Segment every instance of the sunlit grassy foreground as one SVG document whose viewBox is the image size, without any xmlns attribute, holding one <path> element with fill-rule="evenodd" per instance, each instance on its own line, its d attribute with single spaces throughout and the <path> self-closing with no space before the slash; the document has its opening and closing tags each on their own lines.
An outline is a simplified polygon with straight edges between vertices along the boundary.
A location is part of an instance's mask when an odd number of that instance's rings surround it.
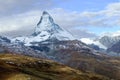
<svg viewBox="0 0 120 80">
<path fill-rule="evenodd" d="M 82 72 L 71 68 L 63 65 L 61 64 L 59 64 L 53 61 L 48 60 L 40 59 L 24 56 L 19 55 L 5 54 L 0 54 L 0 80 L 110 80 L 102 76 L 90 73 L 84 73 Z"/>
</svg>

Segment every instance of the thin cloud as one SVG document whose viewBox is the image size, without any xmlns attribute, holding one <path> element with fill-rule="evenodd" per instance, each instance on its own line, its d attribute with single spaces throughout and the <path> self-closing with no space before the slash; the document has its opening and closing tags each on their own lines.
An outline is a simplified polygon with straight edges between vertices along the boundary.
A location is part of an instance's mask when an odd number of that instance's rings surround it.
<svg viewBox="0 0 120 80">
<path fill-rule="evenodd" d="M 30 10 L 40 9 L 38 10 L 49 9 L 53 6 L 54 6 L 54 4 L 53 0 L 34 0 L 36 1 L 32 0 L 0 0 L 0 10 L 1 16 L 0 14 L 1 18 L 3 16 L 10 15 L 14 14 L 13 15 L 18 13 L 22 13 Z"/>
</svg>

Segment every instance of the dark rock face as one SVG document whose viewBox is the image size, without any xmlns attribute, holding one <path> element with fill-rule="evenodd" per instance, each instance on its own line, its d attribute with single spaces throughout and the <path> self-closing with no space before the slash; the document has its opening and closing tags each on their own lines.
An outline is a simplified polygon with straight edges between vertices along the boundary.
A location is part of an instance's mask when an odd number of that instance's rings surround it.
<svg viewBox="0 0 120 80">
<path fill-rule="evenodd" d="M 106 50 L 109 52 L 113 52 L 119 54 L 120 54 L 120 41 L 118 42 L 111 47 Z"/>
<path fill-rule="evenodd" d="M 93 44 L 89 44 L 88 46 L 96 50 L 100 50 L 99 46 Z"/>
<path fill-rule="evenodd" d="M 104 36 L 100 38 L 99 41 L 101 43 L 107 47 L 108 48 L 115 44 L 116 43 L 120 40 L 120 36 L 113 36 L 115 37 L 108 36 Z"/>
<path fill-rule="evenodd" d="M 10 40 L 6 37 L 4 37 L 0 36 L 0 42 L 5 42 L 10 43 L 12 41 Z"/>
<path fill-rule="evenodd" d="M 82 52 L 87 54 L 88 53 L 96 55 L 93 53 L 94 51 L 92 53 L 92 49 L 88 47 L 88 46 L 81 42 L 76 40 L 70 41 L 63 41 L 53 40 L 55 41 L 50 40 L 48 41 L 46 41 L 37 43 L 33 43 L 33 46 L 30 46 L 31 48 L 42 51 L 48 53 L 52 51 L 63 50 L 67 50 L 71 51 Z M 37 46 L 34 45 L 38 44 L 37 45 Z"/>
</svg>

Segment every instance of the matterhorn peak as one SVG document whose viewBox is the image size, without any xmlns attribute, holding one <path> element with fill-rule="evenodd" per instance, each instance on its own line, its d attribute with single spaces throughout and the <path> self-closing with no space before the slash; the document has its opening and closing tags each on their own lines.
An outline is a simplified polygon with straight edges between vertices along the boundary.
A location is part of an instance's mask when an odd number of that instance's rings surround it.
<svg viewBox="0 0 120 80">
<path fill-rule="evenodd" d="M 39 22 L 38 23 L 35 29 L 35 32 L 33 33 L 38 34 L 41 33 L 41 31 L 53 31 L 53 30 L 55 31 L 55 28 L 58 28 L 58 26 L 54 22 L 53 18 L 51 17 L 51 15 L 49 15 L 49 13 L 45 11 L 43 11 L 42 15 Z M 60 28 L 60 27 L 59 28 Z"/>
<path fill-rule="evenodd" d="M 34 35 L 32 35 L 28 37 L 26 37 L 22 38 L 24 37 L 20 38 L 22 37 L 16 38 L 16 39 L 21 41 L 25 43 L 27 45 L 29 45 L 34 42 L 39 42 L 49 40 L 55 39 L 60 40 L 74 40 L 75 39 L 69 32 L 62 28 L 54 22 L 53 18 L 51 16 L 48 12 L 44 11 L 43 11 L 42 15 L 40 19 L 40 20 L 35 28 L 35 30 L 33 34 Z"/>
<path fill-rule="evenodd" d="M 43 22 L 44 24 L 53 23 L 53 19 L 49 14 L 47 11 L 43 11 L 42 15 L 39 22 L 38 22 L 37 26 L 41 25 L 39 24 Z"/>
<path fill-rule="evenodd" d="M 43 11 L 43 14 L 41 15 L 48 15 L 50 14 L 46 11 Z"/>
</svg>

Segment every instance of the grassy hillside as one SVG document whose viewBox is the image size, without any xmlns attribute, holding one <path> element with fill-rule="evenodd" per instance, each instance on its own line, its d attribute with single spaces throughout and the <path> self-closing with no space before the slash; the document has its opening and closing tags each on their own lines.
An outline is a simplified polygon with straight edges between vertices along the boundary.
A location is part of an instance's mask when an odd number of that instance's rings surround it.
<svg viewBox="0 0 120 80">
<path fill-rule="evenodd" d="M 106 78 L 106 77 L 98 75 L 91 73 L 84 73 L 80 71 L 76 70 L 58 63 L 48 60 L 39 59 L 25 56 L 18 55 L 6 54 L 0 54 L 0 80 L 110 80 Z"/>
<path fill-rule="evenodd" d="M 67 49 L 63 49 L 61 50 L 57 50 L 51 53 L 49 53 L 53 55 L 57 57 L 55 58 L 58 59 L 58 63 L 62 58 L 62 60 L 64 64 L 73 68 L 78 69 L 84 72 L 89 72 L 96 73 L 101 75 L 106 76 L 114 80 L 120 80 L 120 57 L 114 57 L 106 56 L 94 55 L 87 52 L 71 51 L 73 50 Z"/>
</svg>

